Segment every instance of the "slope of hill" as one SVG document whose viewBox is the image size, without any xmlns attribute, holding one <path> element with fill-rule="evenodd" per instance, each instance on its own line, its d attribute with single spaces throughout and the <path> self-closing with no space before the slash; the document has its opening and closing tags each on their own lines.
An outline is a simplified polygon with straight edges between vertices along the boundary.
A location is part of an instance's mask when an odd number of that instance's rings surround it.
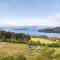
<svg viewBox="0 0 60 60">
<path fill-rule="evenodd" d="M 55 27 L 57 28 L 51 28 L 50 30 L 50 28 L 39 30 L 37 31 L 41 32 L 45 32 L 54 33 L 60 33 L 60 27 Z"/>
</svg>

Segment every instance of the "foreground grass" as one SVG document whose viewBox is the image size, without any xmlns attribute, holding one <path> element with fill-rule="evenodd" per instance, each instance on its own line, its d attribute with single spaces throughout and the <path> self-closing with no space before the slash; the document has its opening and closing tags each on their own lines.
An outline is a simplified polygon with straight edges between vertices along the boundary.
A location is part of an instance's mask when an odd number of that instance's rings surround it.
<svg viewBox="0 0 60 60">
<path fill-rule="evenodd" d="M 60 48 L 52 48 L 55 50 L 55 54 L 56 54 L 60 53 Z"/>
<path fill-rule="evenodd" d="M 31 51 L 26 44 L 18 44 L 5 42 L 0 42 L 0 57 L 3 56 L 4 57 L 8 56 L 12 56 L 16 57 L 18 55 L 22 55 L 26 56 L 26 60 L 36 60 L 36 57 L 39 52 L 35 51 Z M 56 54 L 60 53 L 60 48 L 51 48 L 55 50 L 55 54 Z M 47 42 L 49 41 L 47 40 L 46 40 Z M 36 41 L 35 38 L 34 40 Z M 39 40 L 42 42 L 40 39 Z M 43 40 L 43 39 L 42 38 L 42 40 Z M 50 47 L 49 46 L 49 48 L 50 48 Z"/>
<path fill-rule="evenodd" d="M 0 55 L 14 55 L 18 53 L 20 53 L 20 54 L 25 52 L 23 51 L 27 49 L 27 46 L 23 44 L 16 44 L 3 42 L 0 42 Z"/>
<path fill-rule="evenodd" d="M 10 56 L 14 56 L 21 55 L 25 55 L 27 58 L 27 60 L 31 60 L 35 59 L 36 53 L 38 52 L 33 52 L 29 50 L 28 46 L 24 44 L 17 44 L 4 42 L 0 42 L 0 56 L 5 56 L 3 57 Z"/>
</svg>

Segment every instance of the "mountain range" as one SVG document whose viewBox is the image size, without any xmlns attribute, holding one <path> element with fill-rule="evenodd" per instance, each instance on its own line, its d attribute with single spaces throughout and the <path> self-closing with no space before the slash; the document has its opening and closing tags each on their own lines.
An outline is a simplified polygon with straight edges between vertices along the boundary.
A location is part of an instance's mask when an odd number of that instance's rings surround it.
<svg viewBox="0 0 60 60">
<path fill-rule="evenodd" d="M 21 26 L 9 25 L 0 25 L 0 29 L 19 29 L 17 30 L 22 29 L 38 29 L 36 30 L 41 29 L 51 28 L 55 28 L 51 26 Z"/>
</svg>

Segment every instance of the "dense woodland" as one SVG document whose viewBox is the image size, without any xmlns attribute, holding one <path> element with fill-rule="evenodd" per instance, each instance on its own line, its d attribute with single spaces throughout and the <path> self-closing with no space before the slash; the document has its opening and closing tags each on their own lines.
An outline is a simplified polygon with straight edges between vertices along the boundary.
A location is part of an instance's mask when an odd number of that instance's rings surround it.
<svg viewBox="0 0 60 60">
<path fill-rule="evenodd" d="M 6 42 L 19 43 L 23 43 L 21 44 L 25 43 L 29 42 L 27 41 L 30 40 L 30 35 L 22 33 L 16 33 L 12 32 L 0 31 L 0 41 Z"/>
</svg>

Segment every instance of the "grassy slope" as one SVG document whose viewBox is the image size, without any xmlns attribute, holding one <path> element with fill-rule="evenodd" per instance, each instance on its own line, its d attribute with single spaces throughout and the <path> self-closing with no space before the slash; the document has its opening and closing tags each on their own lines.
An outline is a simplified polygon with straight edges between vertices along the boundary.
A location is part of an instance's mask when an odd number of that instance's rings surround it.
<svg viewBox="0 0 60 60">
<path fill-rule="evenodd" d="M 32 60 L 36 59 L 35 56 L 36 58 L 36 53 L 38 52 L 33 52 L 29 50 L 28 46 L 23 44 L 17 44 L 4 42 L 0 42 L 0 56 L 13 56 L 11 55 L 15 56 L 19 54 L 22 54 L 26 56 L 27 58 L 27 60 Z"/>
<path fill-rule="evenodd" d="M 3 55 L 4 55 L 4 53 L 7 55 L 13 55 L 19 53 L 24 53 L 24 48 L 26 51 L 27 46 L 26 48 L 26 45 L 18 44 L 8 43 L 4 42 L 0 42 L 0 54 Z"/>
<path fill-rule="evenodd" d="M 33 52 L 29 50 L 28 46 L 23 44 L 17 44 L 4 42 L 0 42 L 0 56 L 7 56 L 12 55 L 17 56 L 15 55 L 21 54 L 25 55 L 27 58 L 27 60 L 36 60 L 37 53 L 38 53 L 40 52 L 33 51 Z M 53 41 L 49 41 L 45 39 L 33 38 L 31 39 L 34 41 L 38 41 L 38 40 L 42 42 L 43 44 L 43 42 L 46 43 L 51 42 Z M 60 48 L 54 48 L 56 52 L 54 53 L 60 53 Z"/>
<path fill-rule="evenodd" d="M 31 38 L 31 40 L 36 42 L 39 41 L 42 43 L 47 43 L 45 44 L 50 43 L 54 43 L 54 41 L 46 39 L 38 38 Z M 55 51 L 56 55 L 58 53 L 60 53 L 60 48 L 54 48 L 56 52 Z M 58 42 L 58 40 L 55 41 Z"/>
<path fill-rule="evenodd" d="M 52 43 L 53 41 L 47 39 L 37 38 L 31 38 L 31 40 L 36 42 L 39 41 L 42 43 L 46 43 L 47 44 L 48 43 Z"/>
</svg>

